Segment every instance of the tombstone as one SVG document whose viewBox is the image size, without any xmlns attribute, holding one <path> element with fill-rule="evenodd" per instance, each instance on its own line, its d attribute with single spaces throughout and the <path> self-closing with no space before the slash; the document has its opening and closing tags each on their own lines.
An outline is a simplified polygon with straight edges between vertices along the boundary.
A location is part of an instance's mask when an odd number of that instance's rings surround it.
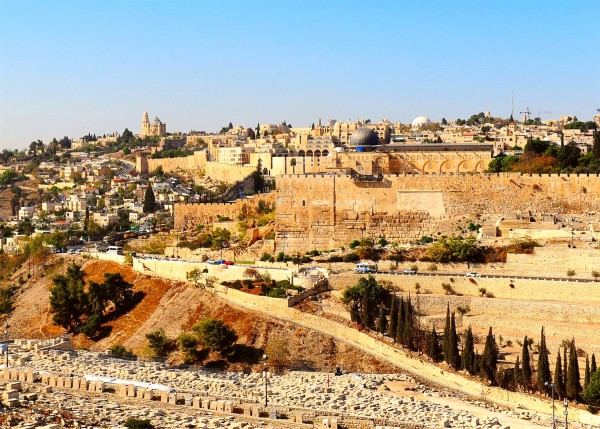
<svg viewBox="0 0 600 429">
<path fill-rule="evenodd" d="M 154 400 L 155 398 L 154 392 L 151 390 L 149 389 L 144 392 L 144 397 L 142 397 L 146 400 Z"/>
<path fill-rule="evenodd" d="M 18 399 L 19 397 L 19 392 L 16 390 L 6 390 L 2 395 L 3 400 L 5 403 L 10 400 L 13 399 Z"/>
<path fill-rule="evenodd" d="M 207 398 L 202 398 L 202 408 L 206 410 L 209 410 L 211 406 L 211 400 Z"/>
<path fill-rule="evenodd" d="M 73 379 L 70 377 L 65 377 L 63 380 L 63 384 L 64 388 L 66 388 L 71 389 L 73 385 Z"/>
<path fill-rule="evenodd" d="M 26 377 L 26 382 L 31 383 L 37 382 L 39 379 L 39 374 L 31 369 L 27 372 Z"/>
<path fill-rule="evenodd" d="M 3 402 L 7 406 L 5 407 L 11 408 L 18 407 L 19 405 L 19 399 L 15 398 L 14 399 L 10 399 Z"/>
<path fill-rule="evenodd" d="M 26 381 L 26 369 L 24 368 L 20 368 L 18 371 L 18 375 L 17 380 L 22 381 Z"/>
<path fill-rule="evenodd" d="M 136 391 L 136 398 L 140 399 L 144 399 L 144 396 L 146 392 L 146 389 L 142 388 L 137 388 Z"/>
<path fill-rule="evenodd" d="M 303 419 L 303 415 L 302 411 L 296 411 L 294 414 L 294 420 L 292 420 L 296 423 L 300 423 L 300 424 L 304 423 Z"/>
<path fill-rule="evenodd" d="M 127 385 L 120 384 L 117 386 L 116 393 L 117 395 L 121 397 L 123 397 L 127 396 Z"/>
<path fill-rule="evenodd" d="M 97 393 L 103 393 L 104 391 L 104 384 L 102 381 L 98 380 L 95 383 L 95 390 L 93 390 Z"/>
<path fill-rule="evenodd" d="M 252 417 L 256 417 L 256 418 L 260 417 L 260 407 L 258 406 L 252 406 L 251 409 L 251 413 Z"/>
<path fill-rule="evenodd" d="M 18 391 L 22 391 L 22 386 L 20 382 L 10 382 L 12 383 L 7 383 L 5 389 L 7 391 L 13 391 L 11 390 Z"/>
<path fill-rule="evenodd" d="M 4 369 L 3 367 L 2 378 L 5 380 L 9 380 L 10 378 L 10 369 L 6 367 Z"/>
<path fill-rule="evenodd" d="M 269 410 L 269 418 L 272 419 L 277 419 L 277 411 L 274 407 Z"/>
<path fill-rule="evenodd" d="M 175 405 L 177 402 L 177 394 L 173 393 L 172 393 L 168 395 L 168 403 L 171 404 Z"/>
<path fill-rule="evenodd" d="M 185 394 L 184 397 L 184 405 L 189 406 L 193 405 L 192 404 L 192 396 L 189 394 Z"/>
<path fill-rule="evenodd" d="M 54 374 L 50 374 L 48 382 L 48 385 L 52 387 L 57 387 L 57 378 Z"/>
<path fill-rule="evenodd" d="M 192 407 L 195 408 L 201 408 L 202 403 L 201 398 L 197 397 L 193 397 L 192 402 Z"/>
<path fill-rule="evenodd" d="M 56 377 L 56 382 L 55 386 L 59 388 L 63 388 L 64 386 L 64 377 L 58 376 L 60 377 Z"/>
<path fill-rule="evenodd" d="M 136 386 L 134 386 L 133 384 L 127 386 L 127 392 L 126 392 L 128 397 L 135 397 L 136 395 Z"/>
<path fill-rule="evenodd" d="M 169 401 L 169 392 L 163 391 L 162 390 L 160 394 L 161 398 L 161 402 L 166 403 L 170 402 Z"/>
<path fill-rule="evenodd" d="M 18 379 L 18 368 L 10 368 L 10 379 L 13 380 L 17 381 Z"/>
</svg>

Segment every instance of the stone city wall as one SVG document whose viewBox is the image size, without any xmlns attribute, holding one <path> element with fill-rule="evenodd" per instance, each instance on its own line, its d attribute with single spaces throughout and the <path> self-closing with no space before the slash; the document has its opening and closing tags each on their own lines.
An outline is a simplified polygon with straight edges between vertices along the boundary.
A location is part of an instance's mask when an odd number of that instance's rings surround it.
<svg viewBox="0 0 600 429">
<path fill-rule="evenodd" d="M 450 233 L 457 231 L 452 218 L 470 217 L 474 220 L 481 215 L 496 215 L 516 211 L 531 211 L 537 213 L 565 213 L 582 214 L 591 211 L 600 211 L 600 181 L 598 175 L 525 175 L 513 173 L 492 174 L 424 175 L 385 175 L 382 181 L 365 182 L 355 181 L 351 176 L 330 174 L 282 175 L 277 178 L 277 210 L 276 227 L 278 239 L 284 240 L 291 250 L 330 249 L 345 245 L 355 239 L 384 236 L 388 241 L 409 242 L 425 235 L 437 236 L 437 232 Z"/>
<path fill-rule="evenodd" d="M 216 222 L 219 216 L 228 217 L 236 222 L 239 214 L 241 214 L 245 206 L 255 212 L 259 202 L 261 200 L 272 204 L 275 200 L 276 193 L 272 192 L 265 194 L 259 195 L 252 198 L 241 199 L 231 203 L 217 203 L 175 204 L 174 213 L 174 226 L 176 230 L 193 230 L 198 225 L 211 225 Z"/>
<path fill-rule="evenodd" d="M 194 154 L 186 157 L 153 159 L 149 158 L 147 160 L 149 173 L 161 166 L 165 173 L 180 171 L 198 172 L 203 171 L 205 177 L 210 178 L 214 181 L 220 181 L 228 183 L 233 183 L 242 180 L 252 173 L 257 168 L 254 166 L 247 166 L 227 165 L 212 161 L 207 161 L 207 156 L 205 151 L 196 151 Z"/>
<path fill-rule="evenodd" d="M 200 170 L 204 169 L 207 163 L 206 151 L 195 151 L 194 154 L 186 157 L 153 159 L 151 158 L 147 159 L 149 172 L 153 172 L 160 165 L 165 173 L 169 173 L 178 170 Z"/>
</svg>

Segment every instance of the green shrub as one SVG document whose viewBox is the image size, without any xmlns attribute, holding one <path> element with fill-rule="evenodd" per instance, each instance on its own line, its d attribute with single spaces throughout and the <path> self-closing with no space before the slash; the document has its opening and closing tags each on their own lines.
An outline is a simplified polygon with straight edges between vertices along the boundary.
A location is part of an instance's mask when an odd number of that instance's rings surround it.
<svg viewBox="0 0 600 429">
<path fill-rule="evenodd" d="M 109 349 L 111 350 L 111 354 L 117 357 L 126 358 L 130 358 L 135 357 L 135 354 L 130 350 L 126 349 L 123 345 L 119 344 L 115 344 Z"/>
<path fill-rule="evenodd" d="M 353 240 L 349 245 L 349 246 L 351 249 L 355 249 L 356 247 L 360 245 L 360 241 L 358 240 Z"/>
<path fill-rule="evenodd" d="M 221 352 L 231 347 L 237 340 L 237 335 L 234 329 L 231 328 L 224 324 L 223 320 L 208 318 L 196 324 L 192 327 L 192 331 L 198 335 L 201 344 L 204 348 Z"/>
<path fill-rule="evenodd" d="M 274 260 L 273 256 L 269 253 L 264 252 L 260 260 L 263 262 L 274 262 Z"/>
<path fill-rule="evenodd" d="M 343 257 L 338 255 L 332 255 L 326 260 L 329 262 L 341 262 L 343 261 Z"/>
<path fill-rule="evenodd" d="M 267 295 L 268 297 L 277 298 L 286 298 L 287 296 L 286 291 L 280 288 L 275 288 L 268 291 Z"/>
<path fill-rule="evenodd" d="M 282 280 L 278 282 L 277 283 L 277 287 L 283 289 L 287 289 L 291 287 L 291 285 L 290 281 L 286 279 L 287 280 Z"/>
<path fill-rule="evenodd" d="M 145 419 L 129 418 L 125 421 L 124 426 L 130 429 L 155 429 L 155 426 L 149 421 L 151 420 Z"/>
<path fill-rule="evenodd" d="M 229 217 L 225 216 L 218 216 L 217 219 L 218 222 L 228 222 L 232 220 Z"/>
</svg>

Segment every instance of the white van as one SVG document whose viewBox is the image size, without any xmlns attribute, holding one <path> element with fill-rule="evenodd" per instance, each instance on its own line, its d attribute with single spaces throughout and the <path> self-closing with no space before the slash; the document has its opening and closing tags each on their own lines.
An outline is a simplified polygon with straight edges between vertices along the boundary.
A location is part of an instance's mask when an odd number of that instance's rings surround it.
<svg viewBox="0 0 600 429">
<path fill-rule="evenodd" d="M 376 264 L 368 263 L 358 263 L 355 268 L 355 272 L 358 273 L 377 273 L 377 266 Z"/>
<path fill-rule="evenodd" d="M 106 253 L 109 254 L 120 255 L 124 255 L 124 253 L 121 246 L 108 246 L 107 251 Z"/>
</svg>

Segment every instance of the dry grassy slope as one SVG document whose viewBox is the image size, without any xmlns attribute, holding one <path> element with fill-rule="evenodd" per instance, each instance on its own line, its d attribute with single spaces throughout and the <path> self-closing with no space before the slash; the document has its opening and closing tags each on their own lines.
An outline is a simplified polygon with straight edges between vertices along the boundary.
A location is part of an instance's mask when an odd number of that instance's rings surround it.
<svg viewBox="0 0 600 429">
<path fill-rule="evenodd" d="M 145 296 L 136 307 L 126 314 L 105 324 L 111 330 L 106 338 L 93 342 L 80 335 L 75 337 L 75 345 L 93 350 L 104 350 L 117 343 L 121 344 L 137 353 L 143 353 L 146 343 L 145 334 L 162 327 L 168 336 L 174 338 L 202 318 L 209 317 L 221 318 L 238 332 L 238 343 L 249 348 L 250 352 L 256 354 L 259 349 L 263 349 L 270 339 L 286 338 L 289 345 L 289 355 L 293 357 L 295 368 L 312 369 L 332 369 L 339 365 L 349 371 L 372 372 L 395 372 L 394 367 L 367 356 L 362 359 L 356 359 L 356 350 L 343 344 L 337 344 L 329 337 L 289 323 L 264 318 L 259 314 L 233 307 L 209 292 L 205 292 L 181 282 L 171 282 L 139 274 L 131 269 L 112 262 L 78 259 L 83 264 L 88 280 L 101 281 L 105 272 L 120 272 L 127 281 L 133 282 L 135 292 L 144 292 Z M 52 274 L 62 271 L 74 257 L 65 255 L 55 259 L 55 265 L 47 270 L 48 275 L 41 279 L 38 274 L 22 288 L 10 320 L 12 331 L 17 337 L 46 337 L 58 335 L 62 330 L 53 325 L 48 302 Z M 241 362 L 231 365 L 231 369 L 240 369 L 249 364 Z"/>
</svg>

